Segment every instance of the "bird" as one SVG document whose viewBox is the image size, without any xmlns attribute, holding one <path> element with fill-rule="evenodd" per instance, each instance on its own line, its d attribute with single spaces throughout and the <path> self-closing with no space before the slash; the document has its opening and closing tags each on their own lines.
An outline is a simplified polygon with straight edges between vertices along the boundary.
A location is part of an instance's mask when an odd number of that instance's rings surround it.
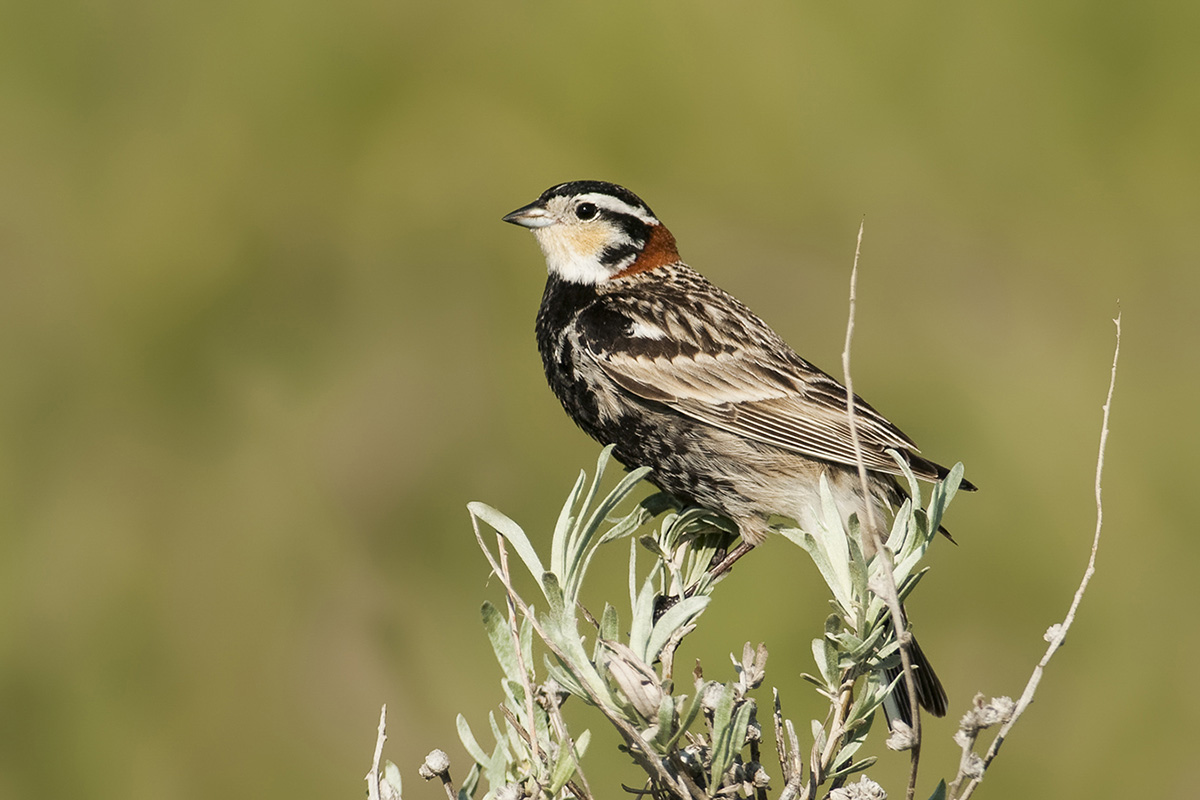
<svg viewBox="0 0 1200 800">
<path fill-rule="evenodd" d="M 773 515 L 792 519 L 804 530 L 814 530 L 821 512 L 820 479 L 824 475 L 842 518 L 883 520 L 905 495 L 896 477 L 904 474 L 889 451 L 900 453 L 916 477 L 937 482 L 950 471 L 920 455 L 914 442 L 860 397 L 854 397 L 855 420 L 869 491 L 864 494 L 848 419 L 846 387 L 799 355 L 744 304 L 682 261 L 673 235 L 640 197 L 620 185 L 599 180 L 579 180 L 553 185 L 532 202 L 505 215 L 502 220 L 531 230 L 544 254 L 548 275 L 535 324 L 537 344 L 549 386 L 571 419 L 598 443 L 613 445 L 613 454 L 626 468 L 651 467 L 647 480 L 683 502 L 715 511 L 736 524 L 746 551 L 762 543 L 770 533 Z M 914 638 L 910 646 L 918 702 L 935 717 L 946 714 L 947 694 Z M 900 706 L 900 717 L 911 726 L 906 692 Z M 964 479 L 960 488 L 975 489 Z"/>
</svg>

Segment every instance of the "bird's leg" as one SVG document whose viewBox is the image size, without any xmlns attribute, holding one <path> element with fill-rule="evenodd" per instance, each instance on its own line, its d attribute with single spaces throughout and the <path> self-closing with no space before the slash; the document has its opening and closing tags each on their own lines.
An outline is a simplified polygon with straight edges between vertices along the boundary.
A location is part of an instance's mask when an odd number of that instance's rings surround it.
<svg viewBox="0 0 1200 800">
<path fill-rule="evenodd" d="M 718 563 L 709 569 L 708 574 L 709 581 L 715 581 L 728 572 L 737 561 L 748 553 L 754 548 L 753 544 L 744 541 L 730 552 Z M 693 595 L 696 587 L 694 585 L 685 591 L 684 596 L 689 597 Z"/>
</svg>

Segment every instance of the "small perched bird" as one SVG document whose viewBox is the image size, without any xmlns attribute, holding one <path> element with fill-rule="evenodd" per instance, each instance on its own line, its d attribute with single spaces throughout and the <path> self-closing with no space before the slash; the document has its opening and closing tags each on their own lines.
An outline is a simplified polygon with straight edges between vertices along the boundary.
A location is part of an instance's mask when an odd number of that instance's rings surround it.
<svg viewBox="0 0 1200 800">
<path fill-rule="evenodd" d="M 902 474 L 888 449 L 902 453 L 916 477 L 936 482 L 949 471 L 919 455 L 913 441 L 865 402 L 855 396 L 856 423 L 870 490 L 864 498 L 848 421 L 846 388 L 800 356 L 751 310 L 681 261 L 674 237 L 640 198 L 622 186 L 600 181 L 575 181 L 552 186 L 535 201 L 506 215 L 503 220 L 532 230 L 544 254 L 549 274 L 536 322 L 537 341 L 549 385 L 571 418 L 600 444 L 614 444 L 614 455 L 628 467 L 649 466 L 649 481 L 682 500 L 721 513 L 736 523 L 746 546 L 759 545 L 771 530 L 767 521 L 773 514 L 790 518 L 811 531 L 819 515 L 819 478 L 824 473 L 843 519 L 855 513 L 863 527 L 873 517 L 884 538 L 883 522 L 904 494 L 895 477 Z M 938 717 L 946 714 L 946 693 L 914 640 L 912 650 L 919 703 Z M 875 516 L 867 517 L 867 503 L 874 504 Z"/>
</svg>

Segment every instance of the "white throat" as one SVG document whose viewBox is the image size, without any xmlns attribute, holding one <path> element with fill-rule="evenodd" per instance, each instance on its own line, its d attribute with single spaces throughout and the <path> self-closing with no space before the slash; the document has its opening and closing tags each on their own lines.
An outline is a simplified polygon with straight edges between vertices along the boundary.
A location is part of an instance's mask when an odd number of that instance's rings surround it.
<svg viewBox="0 0 1200 800">
<path fill-rule="evenodd" d="M 582 241 L 576 236 L 567 236 L 554 226 L 532 230 L 545 256 L 548 272 L 569 282 L 587 285 L 596 285 L 609 279 L 628 264 L 605 265 L 599 261 L 599 256 L 603 251 L 603 245 L 595 242 Z"/>
</svg>

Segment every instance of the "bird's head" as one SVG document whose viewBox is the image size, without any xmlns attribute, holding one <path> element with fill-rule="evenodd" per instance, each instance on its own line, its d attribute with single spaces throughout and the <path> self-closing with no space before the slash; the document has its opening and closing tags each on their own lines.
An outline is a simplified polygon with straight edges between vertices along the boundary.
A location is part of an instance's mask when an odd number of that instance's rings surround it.
<svg viewBox="0 0 1200 800">
<path fill-rule="evenodd" d="M 679 261 L 674 238 L 643 201 L 630 191 L 615 184 L 598 181 L 576 181 L 557 185 L 547 190 L 535 201 L 504 216 L 505 221 L 528 228 L 533 232 L 546 258 L 548 271 L 569 282 L 593 285 L 639 273 Z"/>
</svg>

